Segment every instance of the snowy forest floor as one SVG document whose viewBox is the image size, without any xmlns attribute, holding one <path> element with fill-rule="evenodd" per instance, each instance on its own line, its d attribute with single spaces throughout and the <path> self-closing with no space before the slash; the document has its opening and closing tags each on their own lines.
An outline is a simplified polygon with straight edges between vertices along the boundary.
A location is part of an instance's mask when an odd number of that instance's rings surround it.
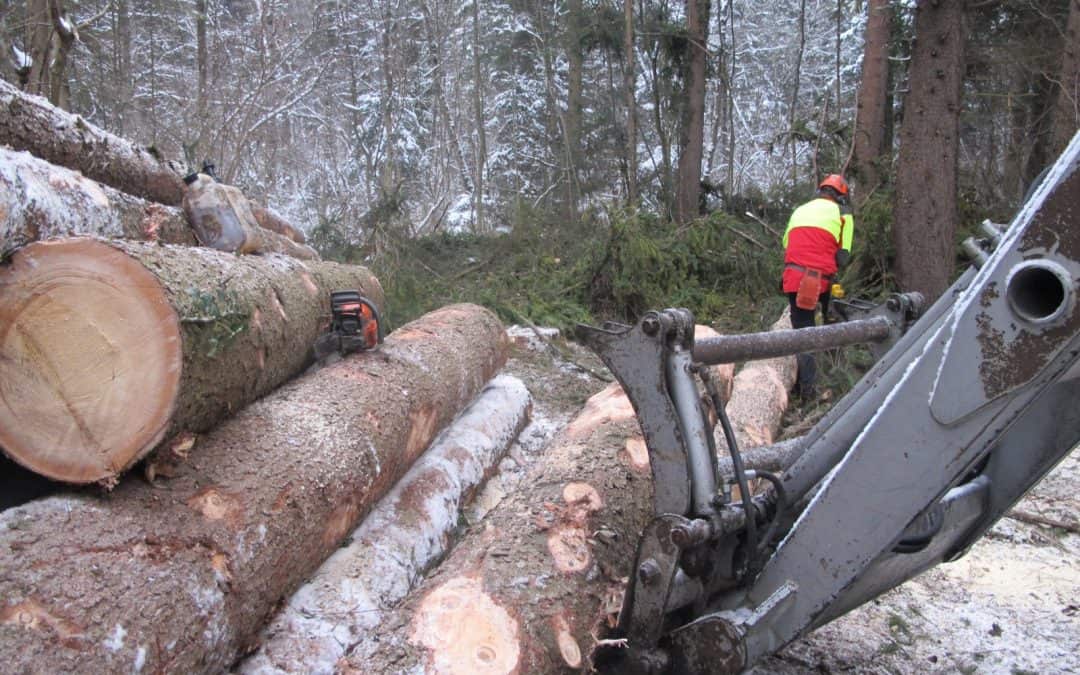
<svg viewBox="0 0 1080 675">
<path fill-rule="evenodd" d="M 1004 518 L 959 561 L 939 566 L 794 643 L 754 669 L 754 673 L 949 673 L 1080 673 L 1080 536 Z M 587 398 L 607 384 L 587 371 L 607 373 L 598 359 L 579 346 L 562 340 L 543 340 L 527 329 L 511 329 L 517 336 L 507 371 L 526 382 L 534 398 L 533 420 L 468 513 L 468 521 L 475 522 L 504 495 L 513 491 L 529 463 L 541 454 L 546 444 L 581 408 Z M 1021 510 L 1064 522 L 1075 522 L 1080 506 L 1075 486 L 1080 483 L 1080 449 L 1068 457 L 1017 506 Z M 801 419 L 787 419 L 788 425 L 803 426 Z"/>
</svg>

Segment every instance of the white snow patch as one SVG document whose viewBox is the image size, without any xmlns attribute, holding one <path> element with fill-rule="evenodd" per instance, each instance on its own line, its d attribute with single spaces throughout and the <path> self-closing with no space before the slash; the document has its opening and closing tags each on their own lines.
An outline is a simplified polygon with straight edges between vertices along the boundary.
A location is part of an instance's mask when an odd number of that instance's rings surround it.
<svg viewBox="0 0 1080 675">
<path fill-rule="evenodd" d="M 108 639 L 103 642 L 103 646 L 110 651 L 116 652 L 123 648 L 124 639 L 127 633 L 126 629 L 118 623 L 116 624 L 113 632 Z"/>
<path fill-rule="evenodd" d="M 147 650 L 145 646 L 141 645 L 136 650 L 135 660 L 133 667 L 134 672 L 139 673 L 145 666 L 146 662 Z"/>
</svg>

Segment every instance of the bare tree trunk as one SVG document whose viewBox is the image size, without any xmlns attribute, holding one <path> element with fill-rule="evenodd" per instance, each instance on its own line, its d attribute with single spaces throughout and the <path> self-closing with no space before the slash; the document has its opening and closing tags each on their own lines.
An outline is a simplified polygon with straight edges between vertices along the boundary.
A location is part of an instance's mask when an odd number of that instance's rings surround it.
<svg viewBox="0 0 1080 675">
<path fill-rule="evenodd" d="M 50 0 L 50 16 L 53 23 L 53 33 L 50 57 L 49 72 L 49 99 L 52 104 L 65 110 L 70 108 L 70 89 L 67 78 L 67 64 L 69 55 L 77 37 L 76 27 L 63 5 L 62 0 Z"/>
<path fill-rule="evenodd" d="M 802 64 L 804 56 L 806 39 L 805 31 L 806 17 L 806 0 L 800 0 L 800 6 L 798 22 L 798 45 L 794 70 L 793 86 L 791 102 L 789 108 L 789 138 L 791 165 L 791 178 L 792 184 L 796 184 L 798 179 L 797 164 L 797 144 L 795 134 L 795 125 L 797 116 Z"/>
<path fill-rule="evenodd" d="M 197 81 L 195 118 L 199 129 L 203 129 L 207 125 L 208 101 L 209 92 L 208 87 L 209 55 L 207 32 L 207 0 L 195 0 L 196 35 L 196 61 Z M 204 139 L 199 135 L 197 151 L 205 151 L 203 145 Z"/>
<path fill-rule="evenodd" d="M 134 91 L 132 65 L 131 20 L 128 0 L 117 0 L 113 3 L 114 21 L 116 36 L 114 43 L 114 70 L 116 74 L 118 95 L 117 108 L 114 118 L 114 127 L 119 135 L 123 135 L 129 124 L 128 113 L 131 108 Z"/>
<path fill-rule="evenodd" d="M 473 203 L 474 217 L 474 227 L 477 232 L 486 232 L 486 227 L 484 216 L 484 176 L 487 150 L 484 109 L 482 72 L 480 58 L 481 43 L 480 38 L 479 15 L 479 0 L 473 0 L 472 12 L 473 62 L 473 103 L 477 137 L 474 184 L 475 188 Z"/>
<path fill-rule="evenodd" d="M 654 122 L 661 151 L 661 164 L 659 168 L 660 194 L 661 204 L 669 217 L 674 217 L 675 206 L 673 192 L 673 184 L 671 153 L 671 144 L 664 126 L 663 113 L 664 109 L 663 98 L 660 91 L 659 54 L 659 47 L 656 47 L 650 57 L 652 84 L 652 102 Z"/>
<path fill-rule="evenodd" d="M 384 292 L 366 268 L 277 257 L 235 256 L 202 248 L 78 238 L 35 243 L 17 250 L 9 265 L 1 267 L 0 328 L 0 445 L 21 465 L 56 480 L 75 483 L 110 483 L 164 440 L 184 432 L 203 432 L 234 411 L 279 386 L 310 363 L 312 343 L 328 324 L 327 294 L 338 289 L 356 289 L 382 308 Z M 57 307 L 63 307 L 62 331 L 57 329 Z"/>
<path fill-rule="evenodd" d="M 445 87 L 446 67 L 442 49 L 443 35 L 429 4 L 430 0 L 425 0 L 419 4 L 423 13 L 427 40 L 433 49 L 435 62 L 432 74 L 433 94 L 438 112 L 442 117 L 446 127 L 447 141 L 452 149 L 451 162 L 456 161 L 463 190 L 472 194 L 473 187 L 469 174 L 469 164 L 464 153 L 456 126 L 446 101 Z"/>
<path fill-rule="evenodd" d="M 728 75 L 728 89 L 725 116 L 728 122 L 728 132 L 727 165 L 725 194 L 729 201 L 734 195 L 736 190 L 734 169 L 736 148 L 735 140 L 734 93 L 736 70 L 736 54 L 734 20 L 734 0 L 728 0 L 728 14 L 730 61 Z"/>
<path fill-rule="evenodd" d="M 623 47 L 624 56 L 623 63 L 624 87 L 627 111 L 626 141 L 627 189 L 627 201 L 629 205 L 636 206 L 638 201 L 637 127 L 636 78 L 636 62 L 633 0 L 624 0 L 624 24 Z"/>
<path fill-rule="evenodd" d="M 1051 125 L 1052 140 L 1051 138 L 1050 156 L 1055 157 L 1063 151 L 1077 130 L 1080 122 L 1080 0 L 1070 0 L 1069 11 L 1065 34 L 1058 81 L 1059 85 Z"/>
<path fill-rule="evenodd" d="M 382 99 L 380 103 L 383 141 L 385 150 L 384 159 L 380 164 L 380 184 L 381 194 L 384 199 L 396 194 L 398 177 L 394 119 L 395 89 L 393 53 L 391 37 L 396 28 L 396 22 L 392 16 L 390 4 L 385 5 L 381 37 L 381 48 L 380 52 L 382 69 L 383 85 Z"/>
<path fill-rule="evenodd" d="M 31 62 L 25 90 L 28 93 L 46 97 L 50 97 L 48 70 L 51 55 L 53 24 L 50 11 L 51 0 L 27 0 L 26 7 L 27 22 L 25 43 Z"/>
<path fill-rule="evenodd" d="M 916 12 L 916 37 L 910 65 L 910 92 L 905 101 L 897 175 L 893 236 L 896 249 L 897 276 L 900 287 L 906 291 L 920 291 L 931 303 L 948 287 L 954 268 L 954 237 L 957 214 L 957 179 L 962 80 L 964 71 L 965 1 L 938 2 L 920 0 Z"/>
<path fill-rule="evenodd" d="M 577 211 L 577 203 L 580 197 L 580 173 L 582 152 L 583 106 L 583 81 L 584 59 L 582 43 L 582 31 L 584 20 L 581 0 L 568 0 L 566 44 L 568 66 L 567 71 L 567 106 L 566 121 L 568 190 L 569 196 L 567 210 L 568 217 L 575 220 Z"/>
<path fill-rule="evenodd" d="M 878 168 L 878 162 L 885 149 L 885 114 L 887 99 L 889 41 L 892 9 L 889 0 L 869 0 L 861 78 L 858 94 L 854 148 L 855 175 L 861 186 L 868 190 L 880 183 L 881 177 Z"/>
<path fill-rule="evenodd" d="M 198 443 L 196 460 L 179 465 L 177 476 L 156 485 L 129 479 L 106 497 L 70 495 L 38 501 L 0 513 L 0 598 L 0 646 L 9 669 L 15 672 L 223 672 L 251 646 L 271 611 L 339 547 L 358 522 L 407 470 L 437 434 L 504 363 L 507 345 L 504 328 L 493 314 L 474 305 L 454 305 L 424 316 L 390 335 L 378 351 L 352 356 L 298 379 L 249 406 Z"/>
<path fill-rule="evenodd" d="M 688 38 L 690 42 L 690 61 L 686 80 L 687 98 L 681 126 L 676 209 L 677 222 L 688 222 L 698 216 L 701 190 L 701 169 L 703 157 L 707 43 L 710 9 L 710 0 L 686 0 Z"/>
</svg>

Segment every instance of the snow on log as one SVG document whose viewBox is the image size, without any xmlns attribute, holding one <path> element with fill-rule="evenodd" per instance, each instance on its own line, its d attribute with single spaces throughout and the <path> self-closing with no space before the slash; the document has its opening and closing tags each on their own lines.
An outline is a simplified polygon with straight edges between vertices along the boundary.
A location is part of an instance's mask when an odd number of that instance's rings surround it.
<svg viewBox="0 0 1080 675">
<path fill-rule="evenodd" d="M 508 341 L 496 316 L 475 305 L 453 305 L 424 316 L 392 333 L 378 350 L 353 355 L 304 375 L 241 411 L 201 440 L 197 458 L 178 467 L 178 475 L 156 487 L 140 480 L 125 480 L 111 494 L 57 496 L 32 502 L 0 513 L 0 649 L 9 672 L 124 672 L 221 673 L 250 648 L 273 609 L 339 547 L 358 522 L 505 362 Z"/>
<path fill-rule="evenodd" d="M 195 238 L 183 213 L 178 209 L 146 201 L 91 180 L 76 171 L 50 164 L 29 154 L 0 147 L 0 258 L 20 246 L 42 239 L 75 235 L 93 235 L 105 237 L 194 245 Z"/>
<path fill-rule="evenodd" d="M 0 119 L 0 144 L 28 152 L 48 163 L 80 172 L 92 180 L 133 196 L 168 206 L 180 206 L 184 192 L 183 176 L 187 172 L 179 162 L 165 160 L 156 149 L 142 147 L 93 125 L 82 118 L 54 106 L 45 98 L 27 94 L 6 82 L 0 80 L 0 106 L 7 111 Z M 280 216 L 266 208 L 260 206 L 253 209 L 260 226 L 300 244 L 305 244 L 304 235 Z"/>
<path fill-rule="evenodd" d="M 329 321 L 329 291 L 356 288 L 381 307 L 384 297 L 378 281 L 366 268 L 274 256 L 236 256 L 202 248 L 83 238 L 35 242 L 16 251 L 8 264 L 0 265 L 0 446 L 21 465 L 50 478 L 73 483 L 109 482 L 168 437 L 184 432 L 201 432 L 296 374 L 309 363 L 312 343 Z"/>
<path fill-rule="evenodd" d="M 488 476 L 528 420 L 532 400 L 523 383 L 510 375 L 495 378 L 465 412 L 447 428 L 387 496 L 382 499 L 353 534 L 351 544 L 332 555 L 311 580 L 294 595 L 263 633 L 264 645 L 237 670 L 242 673 L 330 673 L 351 644 L 380 629 L 385 614 L 401 601 L 415 584 L 446 553 L 458 524 L 461 506 Z"/>
<path fill-rule="evenodd" d="M 197 241 L 187 218 L 180 209 L 147 201 L 90 180 L 76 171 L 50 164 L 27 153 L 0 148 L 0 260 L 18 247 L 39 240 L 76 235 L 84 235 L 194 245 Z M 276 252 L 307 260 L 319 258 L 313 249 L 274 232 L 258 229 L 257 245 L 249 247 L 253 252 Z"/>
<path fill-rule="evenodd" d="M 555 673 L 588 668 L 595 645 L 616 622 L 641 531 L 652 518 L 652 484 L 647 452 L 630 402 L 616 383 L 592 397 L 582 412 L 556 438 L 525 479 L 521 490 L 503 500 L 465 538 L 429 579 L 383 622 L 383 630 L 359 641 L 340 670 L 350 673 L 400 672 L 441 674 Z M 745 425 L 728 404 L 734 426 Z"/>
<path fill-rule="evenodd" d="M 24 150 L 51 163 L 79 171 L 88 177 L 134 196 L 167 205 L 179 205 L 183 194 L 182 167 L 163 160 L 155 149 L 141 147 L 90 124 L 81 117 L 56 108 L 44 98 L 27 94 L 6 82 L 0 81 L 0 107 L 6 111 L 0 118 L 0 144 L 5 144 L 16 150 Z"/>
</svg>

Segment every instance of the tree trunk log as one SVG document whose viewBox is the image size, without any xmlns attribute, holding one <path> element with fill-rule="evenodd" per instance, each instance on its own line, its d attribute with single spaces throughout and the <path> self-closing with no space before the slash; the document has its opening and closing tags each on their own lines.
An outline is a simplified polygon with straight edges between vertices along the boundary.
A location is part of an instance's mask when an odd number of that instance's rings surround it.
<svg viewBox="0 0 1080 675">
<path fill-rule="evenodd" d="M 309 363 L 312 343 L 329 322 L 328 292 L 355 287 L 381 307 L 384 299 L 378 280 L 365 268 L 275 256 L 236 256 L 202 248 L 83 238 L 37 242 L 18 250 L 0 271 L 0 444 L 17 462 L 47 477 L 72 483 L 109 482 L 167 438 L 184 431 L 199 432 L 289 379 Z"/>
<path fill-rule="evenodd" d="M 188 220 L 180 209 L 146 201 L 88 179 L 76 171 L 50 164 L 29 154 L 0 148 L 0 260 L 18 247 L 38 240 L 76 235 L 87 235 L 178 244 L 195 245 L 197 241 Z M 318 259 L 318 254 L 312 249 L 275 232 L 259 229 L 255 252 L 275 252 L 306 260 Z"/>
<path fill-rule="evenodd" d="M 7 113 L 0 117 L 0 142 L 18 150 L 25 150 L 51 163 L 80 171 L 88 177 L 134 196 L 167 205 L 179 205 L 183 193 L 182 166 L 163 160 L 155 149 L 141 147 L 92 125 L 80 117 L 56 108 L 45 99 L 23 93 L 9 83 L 0 82 L 0 105 Z"/>
<path fill-rule="evenodd" d="M 965 51 L 968 3 L 964 1 L 932 2 L 924 0 L 915 4 L 915 39 L 912 44 L 908 73 L 909 90 L 904 99 L 896 170 L 892 238 L 895 248 L 894 269 L 898 286 L 906 292 L 919 291 L 931 305 L 950 285 L 956 260 L 955 232 L 958 219 L 958 167 L 960 151 L 960 115 L 964 107 Z M 1042 118 L 1045 108 L 1039 106 L 1036 114 Z"/>
<path fill-rule="evenodd" d="M 507 346 L 503 327 L 492 313 L 472 305 L 456 305 L 433 312 L 391 334 L 377 351 L 356 354 L 300 378 L 243 410 L 201 441 L 197 460 L 181 465 L 175 478 L 157 486 L 129 479 L 107 496 L 69 495 L 36 501 L 0 514 L 0 598 L 0 649 L 11 672 L 223 672 L 249 647 L 274 608 L 338 548 L 357 523 L 505 361 Z"/>
<path fill-rule="evenodd" d="M 168 206 L 180 206 L 184 192 L 184 168 L 179 162 L 163 159 L 155 148 L 144 148 L 89 123 L 82 118 L 56 107 L 44 98 L 27 94 L 0 79 L 0 106 L 8 113 L 0 118 L 0 145 L 7 145 L 16 150 L 24 150 L 49 163 L 80 172 L 88 178 L 133 196 Z M 300 244 L 306 243 L 301 231 L 270 210 L 260 206 L 254 209 L 260 226 Z"/>
<path fill-rule="evenodd" d="M 529 419 L 531 400 L 525 385 L 515 377 L 501 376 L 492 381 L 474 402 L 437 440 L 367 517 L 351 538 L 353 543 L 335 553 L 292 598 L 263 633 L 265 644 L 238 669 L 242 673 L 332 673 L 338 661 L 350 645 L 380 627 L 385 614 L 398 604 L 418 581 L 447 551 L 455 534 L 463 504 L 488 476 Z"/>
<path fill-rule="evenodd" d="M 191 245 L 196 243 L 192 230 L 182 212 L 178 209 L 143 200 L 88 179 L 76 171 L 50 164 L 27 153 L 0 148 L 0 258 L 21 246 L 42 239 L 80 234 Z"/>
<path fill-rule="evenodd" d="M 259 226 L 265 229 L 284 236 L 299 244 L 306 244 L 306 238 L 303 232 L 295 227 L 274 211 L 251 202 L 251 210 Z"/>
<path fill-rule="evenodd" d="M 652 519 L 652 486 L 648 456 L 633 409 L 619 385 L 613 384 L 590 399 L 581 414 L 562 431 L 522 483 L 525 488 L 501 502 L 471 531 L 438 569 L 400 608 L 384 620 L 381 632 L 366 635 L 353 649 L 342 671 L 354 673 L 549 673 L 577 669 L 587 672 L 595 645 L 616 622 L 627 578 L 631 573 L 640 532 Z"/>
</svg>

